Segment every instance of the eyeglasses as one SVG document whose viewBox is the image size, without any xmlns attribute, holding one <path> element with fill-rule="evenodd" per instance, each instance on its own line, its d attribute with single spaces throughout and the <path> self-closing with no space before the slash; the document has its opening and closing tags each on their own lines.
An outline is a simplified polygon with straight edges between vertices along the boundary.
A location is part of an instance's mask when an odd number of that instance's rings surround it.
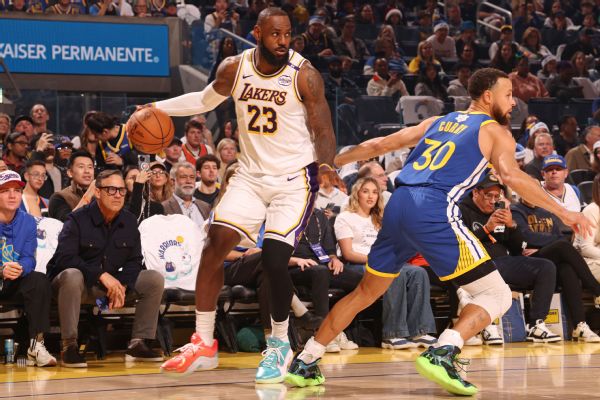
<svg viewBox="0 0 600 400">
<path fill-rule="evenodd" d="M 47 174 L 43 173 L 28 173 L 29 176 L 35 179 L 41 179 L 45 181 L 47 178 Z"/>
<path fill-rule="evenodd" d="M 502 199 L 504 197 L 500 194 L 496 195 L 491 193 L 487 193 L 483 196 L 486 200 L 491 201 L 497 201 Z"/>
<path fill-rule="evenodd" d="M 123 187 L 107 186 L 100 186 L 97 188 L 103 190 L 110 196 L 114 196 L 118 192 L 120 196 L 125 196 L 127 192 L 127 188 Z"/>
</svg>

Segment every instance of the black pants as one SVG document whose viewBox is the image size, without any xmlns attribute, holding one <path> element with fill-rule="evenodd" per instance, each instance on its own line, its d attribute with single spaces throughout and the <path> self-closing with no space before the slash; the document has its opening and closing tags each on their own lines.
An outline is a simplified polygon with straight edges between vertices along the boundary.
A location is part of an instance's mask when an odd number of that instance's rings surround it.
<svg viewBox="0 0 600 400">
<path fill-rule="evenodd" d="M 547 259 L 552 261 L 556 265 L 557 271 L 557 282 L 562 288 L 563 296 L 571 318 L 571 322 L 575 325 L 581 322 L 585 321 L 585 313 L 582 298 L 582 285 L 594 293 L 595 296 L 600 296 L 600 283 L 595 279 L 585 261 L 569 242 L 560 240 L 538 250 L 533 256 Z"/>
<path fill-rule="evenodd" d="M 552 261 L 545 259 L 521 256 L 507 256 L 496 258 L 493 260 L 500 274 L 506 283 L 518 289 L 533 289 L 533 294 L 529 314 L 526 318 L 526 322 L 531 325 L 534 325 L 538 319 L 544 320 L 547 316 L 556 284 L 556 267 Z"/>
<path fill-rule="evenodd" d="M 50 283 L 46 275 L 39 272 L 34 271 L 25 276 L 13 281 L 5 280 L 4 285 L 0 293 L 0 300 L 7 300 L 16 301 L 23 304 L 25 313 L 28 323 L 28 330 L 30 338 L 34 338 L 37 334 L 49 331 L 49 318 L 51 299 L 51 294 Z"/>
</svg>

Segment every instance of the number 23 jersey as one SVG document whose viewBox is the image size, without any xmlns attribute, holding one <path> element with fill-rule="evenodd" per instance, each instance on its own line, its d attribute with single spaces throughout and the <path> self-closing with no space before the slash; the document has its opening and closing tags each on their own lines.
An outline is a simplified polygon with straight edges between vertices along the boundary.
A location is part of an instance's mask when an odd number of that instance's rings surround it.
<svg viewBox="0 0 600 400">
<path fill-rule="evenodd" d="M 280 70 L 270 75 L 261 74 L 256 67 L 255 49 L 250 49 L 243 52 L 231 94 L 235 103 L 241 151 L 239 161 L 242 168 L 249 173 L 273 175 L 281 175 L 296 172 L 315 161 L 316 154 L 309 130 L 305 107 L 298 92 L 297 83 L 300 67 L 306 60 L 300 55 L 292 50 L 289 51 L 289 60 Z M 328 108 L 321 111 L 329 113 Z"/>
<path fill-rule="evenodd" d="M 479 147 L 479 131 L 481 126 L 497 122 L 488 115 L 480 112 L 453 112 L 439 118 L 433 122 L 407 159 L 404 167 L 396 179 L 398 185 L 411 186 L 431 186 L 442 190 L 451 196 L 454 194 L 463 193 L 477 184 L 481 178 L 487 172 L 489 163 L 482 154 Z"/>
</svg>

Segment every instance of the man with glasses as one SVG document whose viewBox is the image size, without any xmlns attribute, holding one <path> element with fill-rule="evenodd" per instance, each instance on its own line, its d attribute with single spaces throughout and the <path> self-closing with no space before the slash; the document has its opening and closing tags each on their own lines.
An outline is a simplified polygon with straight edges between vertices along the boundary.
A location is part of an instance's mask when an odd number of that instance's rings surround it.
<svg viewBox="0 0 600 400">
<path fill-rule="evenodd" d="M 66 367 L 87 367 L 86 359 L 79 353 L 77 339 L 80 304 L 96 304 L 101 311 L 119 309 L 137 298 L 135 318 L 132 330 L 132 337 L 125 356 L 126 360 L 154 362 L 163 360 L 160 355 L 147 346 L 145 340 L 155 339 L 158 316 L 165 281 L 158 271 L 142 270 L 142 259 L 140 237 L 135 216 L 128 212 L 122 212 L 127 191 L 120 170 L 105 170 L 98 175 L 94 191 L 95 201 L 69 215 L 60 234 L 58 247 L 47 268 L 54 292 L 57 297 L 61 327 L 61 364 Z"/>
<path fill-rule="evenodd" d="M 24 132 L 14 132 L 8 135 L 6 142 L 7 146 L 3 159 L 9 169 L 20 173 L 24 166 L 27 158 L 29 147 L 29 140 Z"/>
<path fill-rule="evenodd" d="M 177 214 L 181 214 L 187 216 L 199 226 L 202 226 L 210 214 L 211 206 L 204 202 L 193 197 L 195 191 L 196 169 L 193 164 L 186 162 L 181 162 L 171 167 L 170 176 L 173 181 L 175 186 L 173 195 L 167 200 L 162 203 L 166 215 Z"/>
<path fill-rule="evenodd" d="M 41 217 L 48 214 L 48 200 L 38 194 L 47 179 L 46 167 L 44 162 L 40 160 L 31 160 L 26 164 L 24 176 L 26 183 L 23 193 L 20 209 L 29 214 L 35 217 Z"/>
<path fill-rule="evenodd" d="M 50 197 L 49 204 L 49 216 L 64 222 L 70 213 L 90 203 L 92 199 L 95 189 L 93 184 L 94 176 L 94 160 L 92 156 L 85 151 L 77 151 L 70 156 L 67 173 L 71 179 L 71 185 L 60 191 L 55 193 Z"/>
</svg>

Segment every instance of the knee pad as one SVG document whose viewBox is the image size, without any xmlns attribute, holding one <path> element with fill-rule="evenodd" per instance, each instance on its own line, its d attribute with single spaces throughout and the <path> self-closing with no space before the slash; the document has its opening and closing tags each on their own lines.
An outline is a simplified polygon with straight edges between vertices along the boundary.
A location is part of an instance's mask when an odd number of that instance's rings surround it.
<svg viewBox="0 0 600 400">
<path fill-rule="evenodd" d="M 499 271 L 495 271 L 487 275 L 466 285 L 461 286 L 471 297 L 469 303 L 477 305 L 483 308 L 489 314 L 492 321 L 502 316 L 510 307 L 512 303 L 512 296 L 511 291 L 498 272 Z"/>
</svg>

